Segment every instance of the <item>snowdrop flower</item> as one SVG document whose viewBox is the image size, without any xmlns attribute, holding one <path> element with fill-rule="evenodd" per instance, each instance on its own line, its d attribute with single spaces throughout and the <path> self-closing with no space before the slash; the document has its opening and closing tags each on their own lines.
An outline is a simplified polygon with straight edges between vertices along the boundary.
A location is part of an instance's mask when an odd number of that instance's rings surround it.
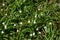
<svg viewBox="0 0 60 40">
<path fill-rule="evenodd" d="M 19 12 L 20 13 L 22 13 L 21 9 Z"/>
<path fill-rule="evenodd" d="M 34 37 L 35 33 L 35 31 L 33 34 Z"/>
<path fill-rule="evenodd" d="M 32 36 L 32 34 L 29 35 Z"/>
<path fill-rule="evenodd" d="M 2 35 L 4 32 L 5 31 L 1 31 Z"/>
</svg>

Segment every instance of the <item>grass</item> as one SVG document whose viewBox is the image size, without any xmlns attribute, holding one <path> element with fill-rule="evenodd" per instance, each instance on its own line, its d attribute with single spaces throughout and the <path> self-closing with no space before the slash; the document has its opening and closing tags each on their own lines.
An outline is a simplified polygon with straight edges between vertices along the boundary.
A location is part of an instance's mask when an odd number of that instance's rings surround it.
<svg viewBox="0 0 60 40">
<path fill-rule="evenodd" d="M 0 0 L 0 40 L 60 40 L 60 0 L 52 0 L 54 1 L 50 0 Z"/>
</svg>

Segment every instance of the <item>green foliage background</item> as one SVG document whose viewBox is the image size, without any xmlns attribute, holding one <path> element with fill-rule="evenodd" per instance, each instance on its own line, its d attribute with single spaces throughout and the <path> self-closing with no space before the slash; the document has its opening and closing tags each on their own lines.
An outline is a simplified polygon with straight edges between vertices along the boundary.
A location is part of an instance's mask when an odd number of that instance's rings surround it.
<svg viewBox="0 0 60 40">
<path fill-rule="evenodd" d="M 47 0 L 0 0 L 0 40 L 60 40 L 60 0 L 49 0 L 51 1 Z M 39 28 L 38 29 L 38 30 L 35 29 Z M 8 28 L 5 28 L 6 27 Z M 34 33 L 36 34 L 33 34 Z"/>
</svg>

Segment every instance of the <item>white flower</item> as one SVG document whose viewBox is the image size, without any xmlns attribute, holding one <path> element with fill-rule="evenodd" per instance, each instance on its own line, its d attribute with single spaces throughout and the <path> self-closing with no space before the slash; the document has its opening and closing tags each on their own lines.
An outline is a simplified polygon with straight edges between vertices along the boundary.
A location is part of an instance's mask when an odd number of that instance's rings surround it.
<svg viewBox="0 0 60 40">
<path fill-rule="evenodd" d="M 5 6 L 5 3 L 1 4 L 4 6 Z"/>
<path fill-rule="evenodd" d="M 5 31 L 1 31 L 2 35 L 4 32 Z"/>
<path fill-rule="evenodd" d="M 41 13 L 41 16 L 43 16 L 43 13 Z"/>
<path fill-rule="evenodd" d="M 32 39 L 27 39 L 30 40 Z"/>
<path fill-rule="evenodd" d="M 21 9 L 20 11 L 19 9 L 19 13 L 22 13 Z"/>
<path fill-rule="evenodd" d="M 44 30 L 45 29 L 48 27 L 44 26 Z"/>
<path fill-rule="evenodd" d="M 32 36 L 32 34 L 29 35 Z"/>
<path fill-rule="evenodd" d="M 34 37 L 35 33 L 35 31 L 33 34 Z"/>
<path fill-rule="evenodd" d="M 0 10 L 3 11 L 3 9 Z"/>
<path fill-rule="evenodd" d="M 38 32 L 38 34 L 41 34 L 41 32 Z"/>
<path fill-rule="evenodd" d="M 22 24 L 22 22 L 18 23 L 21 24 Z"/>
<path fill-rule="evenodd" d="M 38 8 L 39 11 L 42 9 Z"/>
<path fill-rule="evenodd" d="M 7 25 L 4 25 L 4 28 L 7 29 Z"/>
<path fill-rule="evenodd" d="M 16 26 L 16 24 L 13 25 Z"/>
<path fill-rule="evenodd" d="M 36 21 L 34 19 L 34 24 L 36 24 Z"/>
<path fill-rule="evenodd" d="M 37 16 L 37 14 L 35 14 L 35 19 Z"/>
<path fill-rule="evenodd" d="M 49 22 L 49 26 L 50 25 L 53 23 Z"/>
<path fill-rule="evenodd" d="M 30 23 L 30 20 L 28 20 L 28 23 Z"/>
<path fill-rule="evenodd" d="M 19 30 L 16 31 L 19 32 Z"/>
<path fill-rule="evenodd" d="M 7 12 L 5 15 L 7 16 Z"/>
<path fill-rule="evenodd" d="M 36 28 L 37 31 L 40 29 Z"/>
<path fill-rule="evenodd" d="M 1 23 L 4 25 L 5 25 L 5 22 Z"/>
</svg>

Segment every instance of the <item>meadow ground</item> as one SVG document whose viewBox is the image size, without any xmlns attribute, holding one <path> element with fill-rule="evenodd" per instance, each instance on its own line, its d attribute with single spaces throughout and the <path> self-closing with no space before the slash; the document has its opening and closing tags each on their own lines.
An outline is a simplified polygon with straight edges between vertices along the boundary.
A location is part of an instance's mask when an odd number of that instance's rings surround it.
<svg viewBox="0 0 60 40">
<path fill-rule="evenodd" d="M 0 40 L 60 40 L 60 0 L 0 0 Z"/>
</svg>

